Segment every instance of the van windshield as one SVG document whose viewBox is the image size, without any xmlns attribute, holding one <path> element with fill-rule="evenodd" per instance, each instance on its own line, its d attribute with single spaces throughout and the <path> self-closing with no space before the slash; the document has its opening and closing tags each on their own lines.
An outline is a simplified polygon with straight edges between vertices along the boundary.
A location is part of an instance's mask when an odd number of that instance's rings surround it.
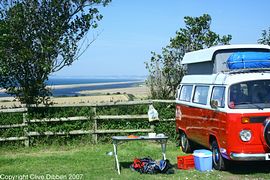
<svg viewBox="0 0 270 180">
<path fill-rule="evenodd" d="M 270 80 L 258 80 L 256 81 L 251 81 L 243 82 L 232 85 L 231 86 L 229 90 L 229 107 L 233 109 L 259 109 L 270 108 Z"/>
</svg>

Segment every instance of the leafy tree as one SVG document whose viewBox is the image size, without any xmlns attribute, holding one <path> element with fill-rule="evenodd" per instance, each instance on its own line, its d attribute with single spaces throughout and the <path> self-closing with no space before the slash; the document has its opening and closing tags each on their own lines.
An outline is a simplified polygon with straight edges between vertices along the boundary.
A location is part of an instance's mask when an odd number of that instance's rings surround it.
<svg viewBox="0 0 270 180">
<path fill-rule="evenodd" d="M 175 91 L 181 79 L 180 78 L 184 76 L 185 70 L 181 65 L 182 56 L 182 52 L 178 49 L 172 48 L 169 46 L 165 47 L 167 48 L 162 48 L 162 53 L 161 55 L 151 51 L 152 55 L 150 62 L 146 62 L 146 67 L 149 71 L 149 75 L 146 82 L 148 87 L 150 88 L 151 98 L 158 99 L 168 99 L 172 98 L 173 94 L 175 94 Z"/>
<path fill-rule="evenodd" d="M 228 44 L 232 37 L 231 35 L 221 36 L 210 30 L 211 21 L 211 17 L 207 14 L 197 17 L 191 17 L 187 16 L 183 18 L 186 25 L 185 28 L 181 28 L 176 32 L 176 36 L 170 39 L 170 44 L 162 49 L 162 53 L 158 54 L 152 51 L 152 56 L 150 62 L 146 62 L 146 67 L 150 73 L 146 82 L 150 89 L 151 94 L 151 98 L 169 99 L 173 97 L 180 82 L 182 78 L 185 73 L 185 68 L 181 64 L 182 59 L 185 53 L 188 52 L 210 47 L 215 45 L 222 44 Z"/>
<path fill-rule="evenodd" d="M 262 32 L 262 36 L 261 34 L 262 37 L 258 40 L 258 43 L 268 45 L 270 45 L 270 26 L 267 32 L 267 30 L 263 30 Z"/>
<path fill-rule="evenodd" d="M 0 3 L 0 87 L 5 88 L 9 94 L 14 95 L 23 103 L 30 104 L 37 104 L 49 99 L 46 97 L 50 94 L 50 90 L 46 88 L 45 82 L 50 74 L 60 70 L 64 67 L 72 64 L 77 58 L 80 52 L 79 42 L 83 39 L 89 30 L 97 27 L 97 23 L 102 19 L 102 15 L 98 11 L 97 7 L 101 5 L 106 6 L 111 0 L 20 0 L 2 0 Z"/>
</svg>

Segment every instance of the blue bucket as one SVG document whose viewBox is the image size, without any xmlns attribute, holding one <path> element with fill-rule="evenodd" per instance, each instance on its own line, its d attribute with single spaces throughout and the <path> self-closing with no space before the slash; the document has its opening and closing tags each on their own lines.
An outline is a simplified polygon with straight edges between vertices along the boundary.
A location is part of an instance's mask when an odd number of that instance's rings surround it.
<svg viewBox="0 0 270 180">
<path fill-rule="evenodd" d="M 201 149 L 199 150 L 195 150 L 193 153 L 195 165 L 195 169 L 196 169 L 200 171 L 208 171 L 212 170 L 212 152 L 208 150 Z"/>
</svg>

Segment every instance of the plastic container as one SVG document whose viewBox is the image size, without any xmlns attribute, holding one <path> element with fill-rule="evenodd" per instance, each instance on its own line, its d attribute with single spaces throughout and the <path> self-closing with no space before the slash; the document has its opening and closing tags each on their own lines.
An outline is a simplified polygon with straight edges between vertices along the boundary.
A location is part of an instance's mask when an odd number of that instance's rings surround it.
<svg viewBox="0 0 270 180">
<path fill-rule="evenodd" d="M 156 133 L 148 133 L 148 135 L 151 139 L 152 138 L 156 137 Z"/>
<path fill-rule="evenodd" d="M 195 165 L 195 169 L 196 169 L 200 171 L 208 171 L 212 170 L 212 152 L 208 150 L 201 149 L 199 150 L 195 150 L 193 153 Z"/>
<path fill-rule="evenodd" d="M 189 169 L 194 168 L 194 156 L 192 155 L 189 155 L 185 156 L 178 156 L 177 159 L 178 169 L 182 169 L 186 170 Z"/>
</svg>

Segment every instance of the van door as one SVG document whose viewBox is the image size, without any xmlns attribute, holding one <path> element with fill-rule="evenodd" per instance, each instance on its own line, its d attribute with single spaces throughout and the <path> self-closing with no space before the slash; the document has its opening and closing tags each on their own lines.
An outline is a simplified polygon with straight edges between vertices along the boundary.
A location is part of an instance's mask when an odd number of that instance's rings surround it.
<svg viewBox="0 0 270 180">
<path fill-rule="evenodd" d="M 213 86 L 211 95 L 210 102 L 215 102 L 215 104 L 216 105 L 212 106 L 212 110 L 209 110 L 209 112 L 207 116 L 208 117 L 207 124 L 207 131 L 205 132 L 206 136 L 214 135 L 220 142 L 223 142 L 223 138 L 225 138 L 225 133 L 226 133 L 225 129 L 226 125 L 226 113 L 221 110 L 225 107 L 225 87 L 223 86 Z M 207 142 L 205 142 L 207 146 L 207 144 L 209 140 L 209 138 Z"/>
</svg>

